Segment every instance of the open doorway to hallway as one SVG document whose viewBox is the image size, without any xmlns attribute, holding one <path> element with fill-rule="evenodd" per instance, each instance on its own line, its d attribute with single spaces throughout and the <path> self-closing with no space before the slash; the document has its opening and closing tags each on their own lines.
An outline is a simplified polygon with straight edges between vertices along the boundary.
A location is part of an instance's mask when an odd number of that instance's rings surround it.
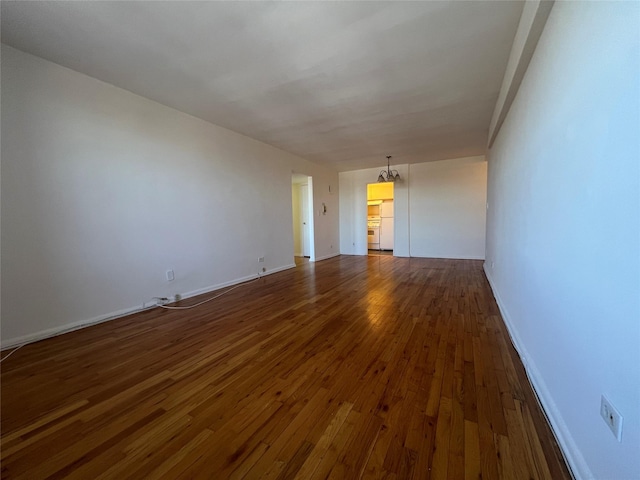
<svg viewBox="0 0 640 480">
<path fill-rule="evenodd" d="M 371 255 L 379 255 L 381 254 L 392 255 L 394 246 L 394 185 L 391 181 L 382 183 L 367 184 L 367 229 L 368 253 Z"/>
<path fill-rule="evenodd" d="M 309 262 L 315 261 L 313 207 L 313 182 L 312 177 L 302 174 L 292 173 L 292 214 L 294 242 L 294 259 L 296 266 Z"/>
</svg>

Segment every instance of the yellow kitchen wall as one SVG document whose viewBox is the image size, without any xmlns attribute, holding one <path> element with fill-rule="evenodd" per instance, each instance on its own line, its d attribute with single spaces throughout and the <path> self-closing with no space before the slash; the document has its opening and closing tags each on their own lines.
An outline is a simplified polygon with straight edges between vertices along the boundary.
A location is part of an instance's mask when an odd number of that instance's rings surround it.
<svg viewBox="0 0 640 480">
<path fill-rule="evenodd" d="M 384 183 L 375 183 L 367 185 L 367 200 L 382 200 L 393 199 L 393 188 L 394 184 L 391 182 L 386 182 Z"/>
</svg>

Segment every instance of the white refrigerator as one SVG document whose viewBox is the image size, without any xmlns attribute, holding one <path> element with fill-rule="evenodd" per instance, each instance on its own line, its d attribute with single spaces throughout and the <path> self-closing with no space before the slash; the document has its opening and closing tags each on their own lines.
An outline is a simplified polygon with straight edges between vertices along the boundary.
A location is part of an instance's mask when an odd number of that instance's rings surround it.
<svg viewBox="0 0 640 480">
<path fill-rule="evenodd" d="M 394 246 L 394 218 L 393 201 L 384 201 L 380 206 L 380 230 L 379 237 L 381 250 L 393 250 Z"/>
</svg>

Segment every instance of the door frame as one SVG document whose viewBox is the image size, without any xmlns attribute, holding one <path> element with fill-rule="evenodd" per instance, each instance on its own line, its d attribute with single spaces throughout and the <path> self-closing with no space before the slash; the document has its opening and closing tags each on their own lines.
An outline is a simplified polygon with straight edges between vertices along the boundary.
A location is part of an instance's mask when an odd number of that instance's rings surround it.
<svg viewBox="0 0 640 480">
<path fill-rule="evenodd" d="M 300 188 L 300 194 L 299 199 L 300 205 L 297 205 L 300 215 L 300 219 L 293 218 L 293 222 L 300 221 L 300 235 L 301 249 L 304 256 L 305 254 L 304 227 L 302 224 L 303 219 L 302 210 L 304 209 L 307 215 L 309 259 L 310 262 L 315 262 L 315 238 L 313 196 L 313 178 L 310 176 L 293 172 L 292 175 L 292 188 Z M 301 196 L 303 193 L 302 185 L 306 186 L 307 192 L 305 196 L 306 204 L 305 206 Z M 292 195 L 292 212 L 297 210 L 293 206 L 293 192 Z M 294 226 L 294 232 L 297 230 Z M 297 252 L 294 251 L 294 257 Z"/>
</svg>

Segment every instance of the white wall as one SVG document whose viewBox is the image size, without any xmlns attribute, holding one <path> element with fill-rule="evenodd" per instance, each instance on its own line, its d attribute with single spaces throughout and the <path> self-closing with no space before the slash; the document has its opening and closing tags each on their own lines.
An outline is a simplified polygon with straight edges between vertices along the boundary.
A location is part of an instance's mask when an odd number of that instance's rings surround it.
<svg viewBox="0 0 640 480">
<path fill-rule="evenodd" d="M 485 245 L 486 194 L 487 178 L 487 164 L 483 156 L 410 165 L 409 187 L 410 197 L 410 236 L 411 256 L 420 257 L 479 259 L 484 259 Z"/>
<path fill-rule="evenodd" d="M 259 269 L 257 258 L 264 255 L 268 273 L 293 266 L 291 171 L 314 176 L 314 205 L 328 204 L 328 213 L 316 216 L 316 258 L 333 256 L 339 240 L 338 205 L 337 184 L 338 174 L 277 149 L 9 47 L 2 46 L 2 261 L 2 342 L 5 346 L 137 309 L 153 296 L 188 295 L 254 277 Z M 176 280 L 167 283 L 165 270 L 174 269 Z"/>
<path fill-rule="evenodd" d="M 514 340 L 562 445 L 578 478 L 617 479 L 640 479 L 640 43 L 640 2 L 556 2 L 518 93 L 489 155 L 487 259 L 484 265 Z M 624 416 L 622 443 L 618 443 L 599 415 L 600 396 L 604 393 Z"/>
<path fill-rule="evenodd" d="M 394 184 L 394 255 L 406 257 L 469 258 L 483 259 L 485 242 L 486 164 L 483 156 L 406 165 L 392 166 L 400 172 L 402 181 Z M 340 173 L 340 246 L 342 254 L 367 255 L 366 217 L 366 184 L 375 182 L 382 167 Z"/>
</svg>

